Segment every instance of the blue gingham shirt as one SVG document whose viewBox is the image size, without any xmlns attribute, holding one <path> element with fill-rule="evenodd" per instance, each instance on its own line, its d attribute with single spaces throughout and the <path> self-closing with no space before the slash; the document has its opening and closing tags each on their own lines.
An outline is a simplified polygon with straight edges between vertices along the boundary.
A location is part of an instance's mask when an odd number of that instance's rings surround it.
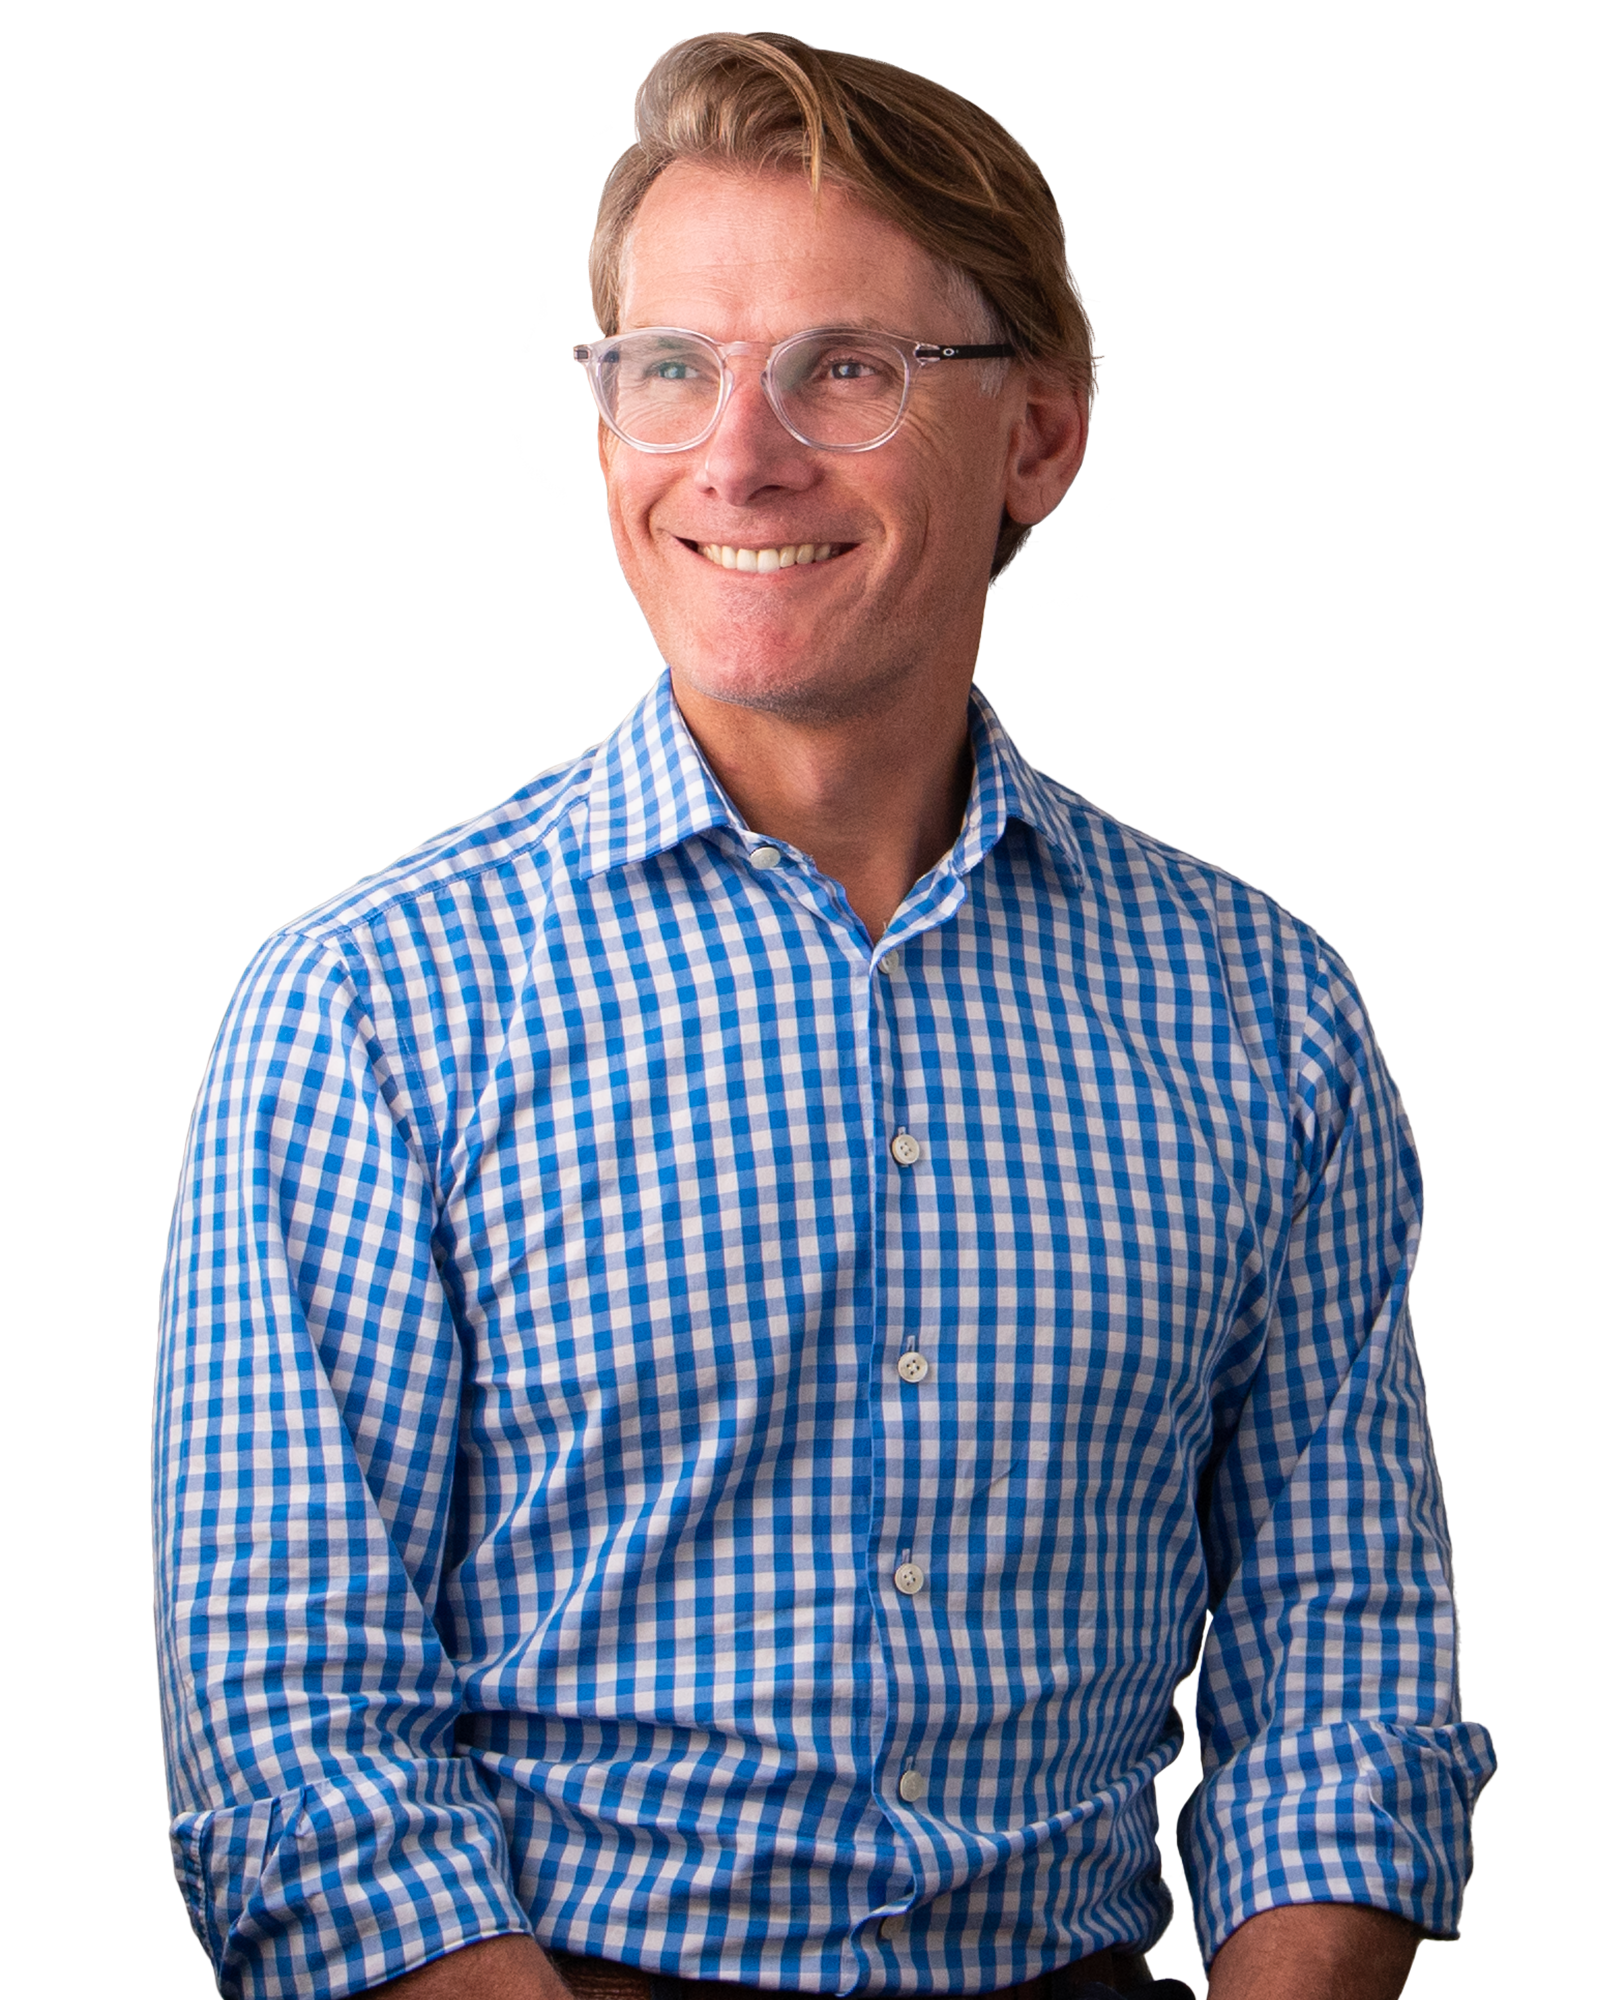
<svg viewBox="0 0 1600 2000">
<path fill-rule="evenodd" d="M 227 1994 L 307 1996 L 362 1990 L 479 1936 L 530 1930 L 547 1944 L 684 1975 L 833 1993 L 988 1991 L 1113 1943 L 1148 1944 L 1167 1922 L 1152 1780 L 1179 1747 L 1172 1693 L 1200 1653 L 1204 1780 L 1180 1827 L 1206 1951 L 1262 1907 L 1307 1899 L 1367 1902 L 1451 1935 L 1469 1863 L 1468 1812 L 1493 1752 L 1457 1707 L 1448 1546 L 1404 1299 L 1418 1225 L 1418 1175 L 1400 1107 L 1346 973 L 1321 940 L 1255 891 L 1119 824 L 1028 766 L 975 697 L 971 802 L 954 849 L 913 887 L 877 945 L 807 856 L 746 826 L 707 769 L 663 681 L 610 741 L 267 942 L 226 1018 L 198 1109 L 171 1247 L 158 1413 L 159 1609 L 178 1874 Z"/>
</svg>

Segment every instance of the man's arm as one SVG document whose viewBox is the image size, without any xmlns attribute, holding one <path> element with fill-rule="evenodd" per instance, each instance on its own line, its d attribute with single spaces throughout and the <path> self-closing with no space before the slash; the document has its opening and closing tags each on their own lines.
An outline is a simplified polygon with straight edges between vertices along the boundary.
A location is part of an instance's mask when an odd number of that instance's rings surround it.
<svg viewBox="0 0 1600 2000">
<path fill-rule="evenodd" d="M 226 1992 L 243 2000 L 364 1991 L 468 1940 L 525 1931 L 498 1807 L 472 1761 L 454 1754 L 459 1678 L 434 1617 L 445 1567 L 461 1395 L 462 1351 L 433 1246 L 435 1198 L 420 1114 L 376 1029 L 362 960 L 292 935 L 269 945 L 245 979 L 220 1036 L 192 1129 L 191 1156 L 171 1240 L 157 1400 L 158 1622 L 177 1867 L 192 1919 Z"/>
<path fill-rule="evenodd" d="M 1261 1299 L 1248 1305 L 1231 1374 L 1226 1356 L 1212 1390 L 1219 1445 L 1201 1491 L 1214 1616 L 1202 1663 L 1197 1709 L 1206 1774 L 1179 1827 L 1204 1949 L 1221 1963 L 1224 1940 L 1250 1971 L 1277 1931 L 1242 1932 L 1248 1920 L 1290 1905 L 1306 1943 L 1368 1920 L 1302 1913 L 1335 1905 L 1390 1913 L 1429 1936 L 1454 1936 L 1470 1861 L 1469 1808 L 1494 1765 L 1487 1733 L 1459 1717 L 1449 1545 L 1405 1300 L 1421 1211 L 1416 1163 L 1401 1109 L 1347 975 L 1330 953 L 1318 966 L 1286 1081 L 1295 1130 L 1296 1185 L 1289 1231 Z"/>
<path fill-rule="evenodd" d="M 1212 1963 L 1208 2000 L 1396 2000 L 1405 1982 L 1419 1938 L 1416 1927 L 1388 1913 L 1364 1907 L 1333 1904 L 1306 1904 L 1273 1908 L 1248 1920 L 1225 1941 Z"/>
</svg>

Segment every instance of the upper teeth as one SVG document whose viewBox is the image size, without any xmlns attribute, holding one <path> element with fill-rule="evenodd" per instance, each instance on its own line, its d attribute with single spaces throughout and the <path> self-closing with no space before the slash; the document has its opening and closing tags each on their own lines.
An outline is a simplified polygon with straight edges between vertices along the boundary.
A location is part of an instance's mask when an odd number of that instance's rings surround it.
<svg viewBox="0 0 1600 2000">
<path fill-rule="evenodd" d="M 783 568 L 828 560 L 835 554 L 835 546 L 830 543 L 790 545 L 778 547 L 750 548 L 701 543 L 699 547 L 701 554 L 720 567 L 748 572 L 769 573 Z"/>
</svg>

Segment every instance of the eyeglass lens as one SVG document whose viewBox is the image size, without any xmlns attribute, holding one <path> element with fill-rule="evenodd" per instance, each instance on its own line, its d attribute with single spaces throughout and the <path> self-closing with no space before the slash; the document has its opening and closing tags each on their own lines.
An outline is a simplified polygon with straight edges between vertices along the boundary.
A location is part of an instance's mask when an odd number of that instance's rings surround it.
<svg viewBox="0 0 1600 2000">
<path fill-rule="evenodd" d="M 830 331 L 785 344 L 775 355 L 769 371 L 770 394 L 782 418 L 804 442 L 825 447 L 859 447 L 877 442 L 894 428 L 906 400 L 908 364 L 898 349 L 869 335 Z M 704 435 L 714 419 L 721 391 L 722 361 L 712 344 L 690 335 L 647 331 L 613 337 L 602 347 L 594 376 L 607 417 L 628 441 L 658 448 L 691 444 Z"/>
</svg>

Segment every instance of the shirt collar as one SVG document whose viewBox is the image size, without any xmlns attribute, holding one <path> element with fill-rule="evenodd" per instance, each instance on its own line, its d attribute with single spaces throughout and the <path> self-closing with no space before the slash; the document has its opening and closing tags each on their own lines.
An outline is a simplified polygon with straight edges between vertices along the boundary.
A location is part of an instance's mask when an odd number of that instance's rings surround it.
<svg viewBox="0 0 1600 2000">
<path fill-rule="evenodd" d="M 666 672 L 596 755 L 588 790 L 587 850 L 579 872 L 585 878 L 664 852 L 687 838 L 722 826 L 746 835 L 749 831 L 706 763 L 672 696 L 670 673 Z M 968 708 L 975 777 L 967 811 L 948 864 L 957 876 L 967 875 L 1001 839 L 1011 818 L 1024 822 L 1061 855 L 1075 881 L 1082 879 L 1082 856 L 1064 799 L 1022 758 L 985 698 L 974 688 Z"/>
<path fill-rule="evenodd" d="M 579 871 L 584 879 L 625 864 L 641 861 L 719 826 L 740 827 L 744 824 L 710 771 L 672 696 L 670 673 L 666 672 L 596 755 L 588 790 L 587 851 Z"/>
<path fill-rule="evenodd" d="M 1083 858 L 1064 795 L 1022 757 L 984 696 L 974 687 L 969 700 L 969 730 L 974 766 L 974 780 L 967 812 L 950 860 L 955 873 L 965 875 L 998 843 L 1012 819 L 1026 824 L 1060 855 L 1076 887 L 1084 875 Z"/>
</svg>

